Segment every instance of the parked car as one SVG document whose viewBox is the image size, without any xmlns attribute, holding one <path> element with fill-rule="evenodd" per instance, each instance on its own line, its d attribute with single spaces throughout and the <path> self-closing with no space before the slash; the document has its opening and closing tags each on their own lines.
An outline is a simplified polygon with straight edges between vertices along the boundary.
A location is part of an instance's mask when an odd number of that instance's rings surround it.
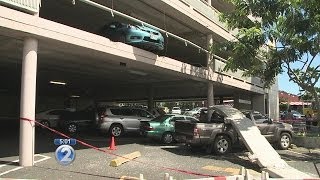
<svg viewBox="0 0 320 180">
<path fill-rule="evenodd" d="M 79 132 L 79 130 L 83 129 L 94 128 L 94 124 L 96 120 L 97 122 L 98 116 L 96 108 L 92 107 L 88 107 L 82 110 L 70 112 L 72 111 L 69 111 L 65 112 L 60 115 L 59 126 L 62 129 L 68 132 L 69 133 L 75 133 Z"/>
<path fill-rule="evenodd" d="M 173 107 L 171 113 L 174 114 L 181 114 L 181 110 L 180 107 Z"/>
<path fill-rule="evenodd" d="M 143 121 L 149 121 L 155 117 L 149 112 L 145 110 L 140 108 L 120 107 L 106 107 L 108 108 L 103 108 L 100 111 L 99 115 L 99 119 L 97 123 L 97 127 L 101 133 L 108 133 L 113 136 L 117 137 L 122 135 L 123 133 L 128 132 L 139 132 L 140 128 L 140 122 Z"/>
<path fill-rule="evenodd" d="M 270 143 L 274 143 L 278 145 L 280 149 L 288 149 L 292 141 L 292 125 L 283 123 L 273 122 L 270 119 L 264 120 L 261 119 L 256 121 L 253 114 L 249 113 L 248 118 L 242 113 L 238 110 L 234 108 L 228 106 L 218 105 L 209 108 L 211 109 L 206 112 L 212 112 L 211 118 L 211 122 L 201 122 L 193 123 L 177 121 L 175 124 L 175 130 L 177 134 L 185 135 L 187 139 L 187 143 L 192 147 L 210 147 L 209 152 L 213 151 L 217 154 L 224 154 L 229 152 L 236 143 L 241 143 L 241 139 L 232 125 L 226 121 L 228 117 L 229 112 L 233 112 L 241 115 L 244 120 L 253 121 L 258 127 L 261 133 Z"/>
<path fill-rule="evenodd" d="M 36 114 L 36 120 L 42 124 L 48 127 L 55 128 L 58 126 L 58 122 L 60 118 L 61 114 L 66 113 L 64 112 L 69 112 L 72 110 L 68 109 L 52 109 L 44 111 L 43 111 Z"/>
<path fill-rule="evenodd" d="M 161 140 L 163 143 L 168 144 L 172 143 L 175 140 L 174 135 L 174 125 L 176 121 L 183 121 L 194 122 L 194 123 L 198 121 L 196 118 L 188 116 L 180 115 L 167 114 L 165 115 L 159 116 L 155 118 L 148 122 L 142 122 L 140 126 L 140 134 L 149 138 L 155 139 L 157 140 Z"/>
<path fill-rule="evenodd" d="M 113 41 L 117 41 L 121 42 L 141 48 L 154 52 L 162 51 L 164 48 L 164 39 L 161 33 L 158 31 L 154 29 L 150 28 L 146 26 L 134 25 L 117 22 L 112 22 L 104 27 L 102 31 L 102 35 L 108 38 Z"/>
<path fill-rule="evenodd" d="M 194 108 L 192 110 L 186 111 L 185 111 L 184 115 L 196 117 L 199 117 L 200 113 L 202 109 L 208 109 L 205 107 L 198 107 Z"/>
</svg>

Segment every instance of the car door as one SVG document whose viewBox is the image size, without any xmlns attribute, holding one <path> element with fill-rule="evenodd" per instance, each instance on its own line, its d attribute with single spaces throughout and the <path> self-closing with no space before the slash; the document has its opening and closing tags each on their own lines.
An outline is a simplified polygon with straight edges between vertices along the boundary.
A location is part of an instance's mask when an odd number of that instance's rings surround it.
<svg viewBox="0 0 320 180">
<path fill-rule="evenodd" d="M 122 117 L 122 122 L 127 131 L 139 131 L 140 126 L 140 122 L 139 118 L 140 119 L 131 108 L 125 108 L 121 110 L 123 116 Z"/>
<path fill-rule="evenodd" d="M 255 120 L 255 122 L 260 131 L 262 135 L 266 137 L 267 140 L 271 141 L 273 139 L 274 135 L 275 126 L 274 125 L 269 123 L 269 120 L 264 117 L 265 116 L 259 115 L 253 115 L 253 117 Z"/>
</svg>

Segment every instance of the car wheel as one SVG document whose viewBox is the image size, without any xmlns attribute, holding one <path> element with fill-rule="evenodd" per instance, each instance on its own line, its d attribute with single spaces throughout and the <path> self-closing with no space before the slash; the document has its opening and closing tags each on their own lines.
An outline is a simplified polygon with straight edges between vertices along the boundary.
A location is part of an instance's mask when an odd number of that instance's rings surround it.
<svg viewBox="0 0 320 180">
<path fill-rule="evenodd" d="M 290 147 L 292 139 L 290 134 L 288 133 L 281 133 L 280 137 L 279 144 L 280 149 L 285 150 L 286 150 Z"/>
<path fill-rule="evenodd" d="M 214 142 L 213 147 L 214 152 L 219 155 L 227 154 L 230 151 L 231 147 L 231 142 L 230 138 L 224 135 L 221 135 L 217 136 Z"/>
<path fill-rule="evenodd" d="M 121 125 L 117 124 L 113 125 L 112 125 L 110 129 L 110 135 L 116 137 L 118 137 L 122 135 L 123 133 L 123 129 Z"/>
<path fill-rule="evenodd" d="M 68 124 L 67 129 L 68 132 L 71 133 L 76 133 L 78 130 L 78 126 L 76 124 L 72 123 L 70 124 Z"/>
<path fill-rule="evenodd" d="M 44 120 L 40 122 L 41 124 L 47 127 L 50 127 L 50 122 L 46 120 Z M 41 128 L 45 129 L 45 127 L 41 126 Z"/>
<path fill-rule="evenodd" d="M 174 140 L 172 133 L 168 132 L 165 132 L 162 136 L 162 142 L 166 144 L 169 144 L 173 142 Z"/>
</svg>

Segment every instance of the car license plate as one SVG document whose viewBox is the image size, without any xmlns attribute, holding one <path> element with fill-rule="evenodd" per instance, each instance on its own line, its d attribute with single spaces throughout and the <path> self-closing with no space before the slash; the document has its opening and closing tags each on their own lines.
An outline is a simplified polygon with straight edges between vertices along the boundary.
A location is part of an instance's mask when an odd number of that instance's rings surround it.
<svg viewBox="0 0 320 180">
<path fill-rule="evenodd" d="M 150 35 L 150 39 L 155 40 L 157 40 L 157 36 L 152 34 Z"/>
</svg>

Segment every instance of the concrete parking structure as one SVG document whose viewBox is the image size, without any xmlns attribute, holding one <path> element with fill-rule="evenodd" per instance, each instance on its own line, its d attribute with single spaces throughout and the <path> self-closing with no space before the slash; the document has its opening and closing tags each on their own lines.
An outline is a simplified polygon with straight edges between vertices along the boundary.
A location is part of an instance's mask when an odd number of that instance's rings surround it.
<svg viewBox="0 0 320 180">
<path fill-rule="evenodd" d="M 9 1 L 0 0 L 0 35 L 0 78 L 3 83 L 0 89 L 0 97 L 4 99 L 0 116 L 5 119 L 9 116 L 13 116 L 15 120 L 22 118 L 35 120 L 35 110 L 42 110 L 48 108 L 64 108 L 69 105 L 81 108 L 98 101 L 107 102 L 126 100 L 146 100 L 151 110 L 156 100 L 194 98 L 206 100 L 208 106 L 223 102 L 224 97 L 234 99 L 234 107 L 257 110 L 263 113 L 268 113 L 273 119 L 278 117 L 278 101 L 277 84 L 270 89 L 264 89 L 259 77 L 242 77 L 242 72 L 221 72 L 226 62 L 226 55 L 214 56 L 209 55 L 207 49 L 212 43 L 235 39 L 233 32 L 229 32 L 224 24 L 217 20 L 220 11 L 228 11 L 233 8 L 228 4 L 213 1 L 183 0 L 175 1 L 165 0 L 157 1 L 139 0 L 129 1 L 123 0 L 108 2 L 100 0 L 91 1 L 83 0 L 70 2 L 62 0 L 41 2 L 37 0 L 17 3 Z M 119 42 L 114 42 L 97 34 L 101 27 L 113 21 L 130 22 L 130 19 L 115 12 L 120 12 L 155 26 L 167 32 L 163 34 L 165 38 L 165 50 L 157 54 Z M 36 143 L 34 121 L 20 121 L 19 154 L 19 165 L 24 166 L 33 166 Z"/>
</svg>

